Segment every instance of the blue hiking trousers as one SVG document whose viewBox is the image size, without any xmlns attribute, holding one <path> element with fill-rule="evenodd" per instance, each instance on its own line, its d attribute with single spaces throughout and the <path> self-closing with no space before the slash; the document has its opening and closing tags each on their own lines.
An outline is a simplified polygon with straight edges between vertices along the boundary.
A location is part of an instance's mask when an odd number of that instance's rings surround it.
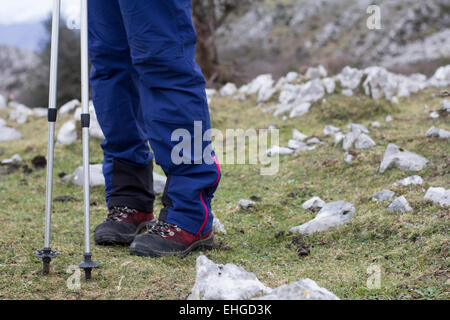
<svg viewBox="0 0 450 320">
<path fill-rule="evenodd" d="M 92 65 L 91 75 L 92 95 L 97 117 L 106 139 L 101 144 L 104 155 L 103 171 L 106 183 L 105 189 L 108 207 L 125 206 L 143 211 L 152 212 L 154 199 L 152 174 L 153 160 L 162 168 L 168 178 L 162 200 L 164 207 L 160 213 L 159 219 L 174 224 L 193 234 L 204 234 L 212 229 L 211 201 L 220 179 L 220 169 L 210 145 L 210 140 L 205 133 L 211 126 L 205 90 L 205 80 L 195 60 L 196 33 L 192 22 L 190 0 L 90 0 L 88 6 L 89 40 L 89 55 Z M 175 140 L 171 135 L 178 129 L 190 134 L 192 148 L 180 150 L 174 148 L 182 139 L 175 133 Z M 182 163 L 171 161 L 174 149 L 184 159 Z M 198 160 L 199 148 L 203 156 Z M 149 142 L 154 154 L 149 150 Z"/>
</svg>

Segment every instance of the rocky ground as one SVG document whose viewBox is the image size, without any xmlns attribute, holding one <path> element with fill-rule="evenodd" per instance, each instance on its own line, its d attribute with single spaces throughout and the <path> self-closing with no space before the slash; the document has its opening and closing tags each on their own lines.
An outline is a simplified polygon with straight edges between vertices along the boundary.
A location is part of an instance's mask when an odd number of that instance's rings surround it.
<svg viewBox="0 0 450 320">
<path fill-rule="evenodd" d="M 378 67 L 363 69 L 344 68 L 339 74 L 331 75 L 322 66 L 311 68 L 304 74 L 290 73 L 278 80 L 264 74 L 240 88 L 230 83 L 217 91 L 208 89 L 213 127 L 223 130 L 229 128 L 280 129 L 280 143 L 269 150 L 268 155 L 280 157 L 280 170 L 275 176 L 260 176 L 260 165 L 222 165 L 223 177 L 213 204 L 217 237 L 217 249 L 193 254 L 184 259 L 168 258 L 154 260 L 130 256 L 126 247 L 93 247 L 94 258 L 101 266 L 90 283 L 81 282 L 81 290 L 68 289 L 66 282 L 71 275 L 67 270 L 82 260 L 82 190 L 77 182 L 81 160 L 81 147 L 79 131 L 79 102 L 74 100 L 61 107 L 57 124 L 58 144 L 56 148 L 53 229 L 54 248 L 62 253 L 52 264 L 52 273 L 47 277 L 41 277 L 41 263 L 34 255 L 34 250 L 41 248 L 43 239 L 45 184 L 45 160 L 47 136 L 45 110 L 28 108 L 17 103 L 0 100 L 0 216 L 3 228 L 0 238 L 0 298 L 59 298 L 196 299 L 200 298 L 271 299 L 448 299 L 448 232 L 450 213 L 449 110 L 450 66 L 442 67 L 429 78 L 423 75 L 401 76 Z M 105 209 L 100 166 L 93 166 L 92 195 L 92 228 L 104 219 Z M 98 144 L 102 136 L 94 117 L 91 146 L 91 164 L 101 164 L 102 154 Z M 165 180 L 157 175 L 159 192 Z M 373 285 L 378 273 L 380 286 Z"/>
</svg>

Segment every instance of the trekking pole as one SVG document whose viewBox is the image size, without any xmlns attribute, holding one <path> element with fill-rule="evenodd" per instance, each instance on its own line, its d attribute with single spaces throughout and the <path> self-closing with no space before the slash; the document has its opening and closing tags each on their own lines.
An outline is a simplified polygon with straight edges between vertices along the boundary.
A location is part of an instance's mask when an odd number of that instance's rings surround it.
<svg viewBox="0 0 450 320">
<path fill-rule="evenodd" d="M 88 66 L 88 15 L 87 0 L 81 0 L 81 32 L 80 36 L 81 42 L 81 91 L 82 105 L 81 122 L 82 132 L 83 166 L 84 179 L 83 183 L 84 191 L 84 242 L 85 246 L 84 255 L 84 261 L 78 265 L 82 269 L 85 271 L 85 277 L 88 281 L 91 277 L 91 272 L 93 268 L 98 268 L 99 266 L 91 260 L 90 239 L 90 175 L 89 152 L 89 127 L 90 123 L 89 102 L 89 89 Z"/>
<path fill-rule="evenodd" d="M 55 132 L 55 124 L 57 116 L 57 84 L 58 62 L 59 40 L 60 10 L 60 0 L 54 0 L 53 5 L 52 24 L 51 47 L 50 75 L 49 92 L 48 119 L 48 143 L 47 158 L 46 189 L 45 218 L 45 233 L 44 248 L 35 252 L 37 257 L 43 259 L 43 273 L 48 274 L 50 270 L 50 263 L 52 259 L 56 257 L 59 253 L 50 249 L 50 234 L 52 203 L 53 174 L 54 158 Z"/>
</svg>

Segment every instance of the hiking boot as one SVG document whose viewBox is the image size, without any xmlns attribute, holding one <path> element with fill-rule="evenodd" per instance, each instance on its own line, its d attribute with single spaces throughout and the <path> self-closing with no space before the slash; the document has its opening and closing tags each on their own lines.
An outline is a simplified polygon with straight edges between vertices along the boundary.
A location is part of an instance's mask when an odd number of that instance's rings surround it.
<svg viewBox="0 0 450 320">
<path fill-rule="evenodd" d="M 152 225 L 148 231 L 136 237 L 130 247 L 131 254 L 135 255 L 152 257 L 167 256 L 185 256 L 194 250 L 202 247 L 205 248 L 212 248 L 214 243 L 214 233 L 211 231 L 203 235 L 198 235 L 192 234 L 184 230 L 177 226 L 160 220 L 156 224 Z"/>
<path fill-rule="evenodd" d="M 96 227 L 94 234 L 95 243 L 99 245 L 105 245 L 114 244 L 127 245 L 132 243 L 137 234 L 145 227 L 155 222 L 153 213 L 144 212 L 126 207 L 112 207 L 108 212 L 107 216 L 104 222 L 103 222 Z"/>
</svg>

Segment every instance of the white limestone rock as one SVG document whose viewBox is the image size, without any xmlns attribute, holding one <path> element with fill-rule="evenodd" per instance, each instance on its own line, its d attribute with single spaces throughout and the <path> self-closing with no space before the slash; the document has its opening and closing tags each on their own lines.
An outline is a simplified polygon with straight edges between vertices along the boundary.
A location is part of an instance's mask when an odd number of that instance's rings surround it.
<svg viewBox="0 0 450 320">
<path fill-rule="evenodd" d="M 23 137 L 23 135 L 18 131 L 16 129 L 5 126 L 0 126 L 0 142 L 15 140 L 24 138 Z"/>
<path fill-rule="evenodd" d="M 281 155 L 286 155 L 293 154 L 294 152 L 294 150 L 284 147 L 274 146 L 268 150 L 267 151 L 267 156 L 272 157 L 270 156 Z"/>
<path fill-rule="evenodd" d="M 22 104 L 14 103 L 9 105 L 14 107 L 10 110 L 9 115 L 9 120 L 11 121 L 15 121 L 19 124 L 23 124 L 27 121 L 28 117 L 32 115 L 33 111 L 29 108 Z"/>
<path fill-rule="evenodd" d="M 15 154 L 10 158 L 8 158 L 1 161 L 1 165 L 9 165 L 22 162 L 23 160 L 19 154 Z"/>
<path fill-rule="evenodd" d="M 334 201 L 326 204 L 318 213 L 315 218 L 299 226 L 294 227 L 289 230 L 293 233 L 310 234 L 320 231 L 324 231 L 330 228 L 339 226 L 345 223 L 350 219 L 356 214 L 356 210 L 354 206 L 350 203 L 343 201 Z"/>
<path fill-rule="evenodd" d="M 255 300 L 340 300 L 336 295 L 324 288 L 318 286 L 316 282 L 308 278 L 306 278 L 298 281 L 275 288 L 272 292 L 264 296 L 253 299 Z"/>
<path fill-rule="evenodd" d="M 439 129 L 439 134 L 438 132 L 439 138 L 444 139 L 449 139 L 450 137 L 450 131 L 442 129 Z"/>
<path fill-rule="evenodd" d="M 308 147 L 307 146 L 307 144 L 301 141 L 299 141 L 294 139 L 290 139 L 288 142 L 288 148 L 295 150 Z"/>
<path fill-rule="evenodd" d="M 319 139 L 320 138 L 314 137 L 307 140 L 308 145 L 309 144 L 314 144 L 319 145 L 324 143 Z"/>
<path fill-rule="evenodd" d="M 431 129 L 430 127 L 426 133 L 426 137 L 437 136 L 439 135 L 439 131 L 436 127 L 432 126 Z"/>
<path fill-rule="evenodd" d="M 57 138 L 57 144 L 62 145 L 68 145 L 76 141 L 77 139 L 76 123 L 75 120 L 70 120 L 66 122 L 65 122 L 62 126 L 58 133 Z"/>
<path fill-rule="evenodd" d="M 398 181 L 392 184 L 392 186 L 403 186 L 416 185 L 423 186 L 424 182 L 422 178 L 421 177 L 417 175 L 413 175 L 413 176 L 408 177 Z"/>
<path fill-rule="evenodd" d="M 305 74 L 308 79 L 313 80 L 311 79 L 316 79 L 324 77 L 327 77 L 328 74 L 325 68 L 321 65 L 320 65 L 316 67 L 311 67 L 307 69 L 306 74 Z"/>
<path fill-rule="evenodd" d="M 102 170 L 102 164 L 93 164 L 95 165 L 90 165 L 89 169 L 90 171 L 90 186 L 92 187 L 105 185 L 105 182 Z M 68 181 L 72 181 L 75 185 L 82 186 L 83 186 L 84 177 L 83 175 L 84 173 L 83 166 L 79 166 L 81 167 L 76 168 L 73 174 L 67 176 L 63 178 L 63 180 Z"/>
<path fill-rule="evenodd" d="M 344 67 L 340 74 L 336 75 L 336 79 L 340 81 L 342 87 L 353 90 L 357 88 L 359 85 L 363 76 L 363 71 L 347 66 L 345 67 Z"/>
<path fill-rule="evenodd" d="M 0 93 L 0 109 L 5 109 L 7 106 L 7 102 L 6 98 L 2 95 Z"/>
<path fill-rule="evenodd" d="M 337 133 L 340 132 L 340 128 L 338 128 L 332 125 L 327 125 L 324 127 L 323 134 L 326 136 L 333 136 Z"/>
<path fill-rule="evenodd" d="M 386 120 L 384 121 L 388 123 L 393 121 L 393 120 L 392 116 L 388 116 L 384 119 Z"/>
<path fill-rule="evenodd" d="M 319 197 L 316 196 L 312 198 L 303 203 L 302 206 L 303 209 L 306 210 L 314 211 L 322 209 L 326 204 L 326 203 Z"/>
<path fill-rule="evenodd" d="M 154 193 L 157 194 L 163 194 L 167 179 L 166 176 L 158 174 L 159 173 L 153 172 L 153 185 Z"/>
<path fill-rule="evenodd" d="M 364 125 L 357 123 L 351 123 L 347 125 L 347 128 L 352 131 L 361 131 L 363 133 L 369 134 L 370 132 Z"/>
<path fill-rule="evenodd" d="M 386 171 L 390 166 L 394 165 L 401 170 L 418 171 L 422 170 L 428 162 L 428 160 L 422 156 L 408 151 L 401 148 L 396 145 L 391 143 L 387 147 L 382 161 L 381 162 L 379 171 L 382 173 Z"/>
<path fill-rule="evenodd" d="M 408 202 L 404 196 L 400 196 L 400 197 L 395 198 L 392 203 L 388 206 L 387 211 L 396 212 L 409 212 L 413 211 Z"/>
<path fill-rule="evenodd" d="M 390 190 L 380 190 L 382 191 L 377 191 L 373 197 L 372 198 L 373 201 L 377 201 L 380 202 L 391 199 L 392 198 L 395 196 L 395 192 L 394 192 Z"/>
<path fill-rule="evenodd" d="M 380 127 L 380 123 L 376 121 L 375 122 L 371 122 L 371 127 L 378 128 Z"/>
<path fill-rule="evenodd" d="M 233 95 L 237 92 L 237 88 L 235 84 L 233 83 L 226 83 L 219 91 L 220 95 L 223 96 L 229 96 Z"/>
<path fill-rule="evenodd" d="M 218 234 L 227 234 L 227 232 L 224 226 L 218 218 L 214 217 L 213 224 L 213 228 L 215 233 Z"/>
<path fill-rule="evenodd" d="M 289 117 L 292 118 L 304 115 L 305 114 L 308 112 L 311 106 L 311 104 L 307 102 L 303 103 L 301 103 L 301 104 L 293 108 L 291 112 L 290 113 Z"/>
<path fill-rule="evenodd" d="M 353 160 L 353 155 L 349 154 L 351 153 L 346 152 L 344 155 L 344 161 L 348 164 L 352 164 Z"/>
<path fill-rule="evenodd" d="M 80 106 L 80 102 L 78 99 L 74 99 L 70 101 L 69 101 L 62 106 L 60 108 L 58 111 L 59 115 L 63 116 L 71 112 Z"/>
<path fill-rule="evenodd" d="M 375 146 L 376 144 L 369 136 L 363 133 L 359 135 L 355 142 L 355 148 L 358 149 L 366 149 Z"/>
<path fill-rule="evenodd" d="M 0 118 L 0 128 L 3 127 L 7 126 L 6 125 L 6 121 L 4 119 Z"/>
<path fill-rule="evenodd" d="M 336 86 L 335 79 L 333 78 L 325 78 L 323 79 L 322 80 L 323 85 L 325 88 L 327 93 L 329 94 L 333 94 L 335 90 Z"/>
<path fill-rule="evenodd" d="M 224 265 L 216 264 L 205 256 L 202 255 L 197 258 L 196 265 L 196 281 L 187 300 L 246 300 L 258 296 L 271 293 L 272 289 L 262 284 L 254 274 L 245 270 L 242 268 L 230 263 Z"/>
<path fill-rule="evenodd" d="M 441 187 L 430 187 L 427 191 L 424 197 L 424 199 L 433 203 L 434 204 L 438 204 L 443 207 L 449 207 L 450 205 L 450 189 L 446 189 Z"/>
<path fill-rule="evenodd" d="M 338 133 L 334 134 L 334 144 L 336 145 L 340 143 L 344 140 L 345 136 L 346 135 L 341 132 L 336 132 Z"/>
<path fill-rule="evenodd" d="M 293 138 L 294 140 L 303 141 L 308 138 L 308 136 L 302 133 L 296 129 L 293 129 Z"/>
<path fill-rule="evenodd" d="M 430 113 L 429 116 L 431 119 L 435 119 L 439 118 L 439 113 L 435 111 L 434 111 Z"/>
<path fill-rule="evenodd" d="M 238 208 L 245 210 L 249 210 L 248 209 L 253 207 L 257 204 L 253 201 L 248 199 L 240 199 L 238 203 Z"/>
<path fill-rule="evenodd" d="M 288 72 L 285 77 L 286 82 L 289 83 L 290 83 L 296 80 L 299 76 L 300 75 L 296 72 Z"/>
<path fill-rule="evenodd" d="M 449 114 L 450 112 L 450 100 L 446 99 L 441 102 L 442 104 L 443 109 L 447 111 Z"/>
<path fill-rule="evenodd" d="M 48 109 L 47 108 L 37 107 L 32 109 L 32 115 L 36 117 L 41 117 L 39 118 L 47 117 L 48 113 Z"/>
</svg>

